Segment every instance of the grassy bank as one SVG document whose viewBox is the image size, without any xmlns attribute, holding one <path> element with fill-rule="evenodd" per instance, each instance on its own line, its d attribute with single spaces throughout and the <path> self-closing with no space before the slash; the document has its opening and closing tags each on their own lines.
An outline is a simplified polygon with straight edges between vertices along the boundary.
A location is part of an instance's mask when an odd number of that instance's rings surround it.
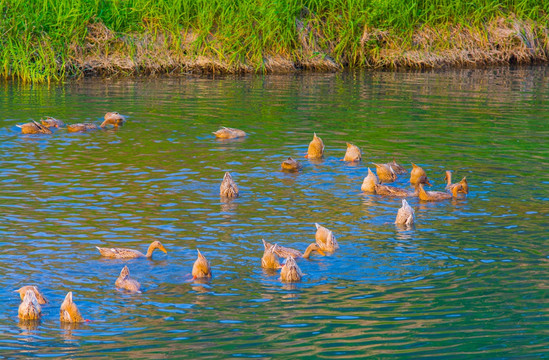
<svg viewBox="0 0 549 360">
<path fill-rule="evenodd" d="M 410 67 L 414 68 L 514 63 L 547 62 L 549 58 L 549 0 L 304 0 L 248 0 L 36 0 L 1 0 L 0 45 L 1 76 L 26 81 L 49 81 L 92 74 L 100 75 L 199 72 L 276 72 L 300 69 L 329 70 L 358 67 Z"/>
</svg>

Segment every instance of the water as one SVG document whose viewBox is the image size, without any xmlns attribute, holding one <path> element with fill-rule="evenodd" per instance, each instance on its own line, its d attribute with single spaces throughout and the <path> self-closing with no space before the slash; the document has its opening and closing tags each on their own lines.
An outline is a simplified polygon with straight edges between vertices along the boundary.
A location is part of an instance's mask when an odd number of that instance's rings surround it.
<svg viewBox="0 0 549 360">
<path fill-rule="evenodd" d="M 133 80 L 86 80 L 75 84 L 34 86 L 2 85 L 0 140 L 0 265 L 0 355 L 15 356 L 239 358 L 304 357 L 345 358 L 533 358 L 548 357 L 548 212 L 549 68 L 474 70 L 428 73 L 370 73 L 230 78 L 196 78 Z M 416 227 L 406 231 L 392 225 L 401 200 L 360 193 L 361 182 L 372 162 L 388 162 L 394 157 L 410 170 L 412 161 L 426 169 L 435 190 L 444 190 L 444 170 L 454 170 L 455 181 L 467 175 L 470 191 L 468 198 L 431 204 L 408 198 L 416 213 Z M 298 261 L 306 276 L 300 284 L 288 285 L 260 268 L 261 239 L 302 250 L 314 240 L 315 221 L 333 230 L 342 248 L 335 255 Z M 51 136 L 21 135 L 15 124 L 49 115 L 69 123 L 89 121 L 97 123 L 106 111 L 119 111 L 129 118 L 126 127 L 77 135 L 60 130 Z M 49 300 L 38 327 L 18 323 L 16 289 L 25 284 L 36 284 Z M 101 258 L 94 246 L 117 246 L 145 250 L 152 240 L 161 240 L 169 254 L 156 252 L 151 260 L 110 260 Z M 59 306 L 69 290 L 89 323 L 70 326 L 59 324 Z M 214 276 L 209 283 L 192 282 L 190 273 L 198 247 L 212 263 Z M 114 282 L 125 264 L 144 289 L 142 294 L 127 294 L 115 289 Z M 219 201 L 219 185 L 225 171 L 231 171 L 242 196 L 229 204 Z M 314 131 L 326 142 L 326 159 L 314 164 L 303 158 Z M 223 124 L 248 131 L 248 138 L 230 142 L 216 141 L 211 133 Z M 356 166 L 342 162 L 346 140 L 362 148 L 364 161 Z M 305 167 L 300 174 L 280 173 L 280 163 L 289 155 L 301 160 Z M 407 187 L 407 176 L 400 176 L 395 186 Z"/>
</svg>

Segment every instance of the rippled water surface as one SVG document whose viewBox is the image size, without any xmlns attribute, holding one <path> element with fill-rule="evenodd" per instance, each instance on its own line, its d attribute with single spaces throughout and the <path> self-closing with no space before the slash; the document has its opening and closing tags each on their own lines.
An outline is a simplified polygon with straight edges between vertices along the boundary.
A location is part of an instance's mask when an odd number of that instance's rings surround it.
<svg viewBox="0 0 549 360">
<path fill-rule="evenodd" d="M 417 73 L 371 73 L 229 78 L 191 78 L 139 80 L 87 80 L 75 84 L 34 86 L 2 84 L 0 96 L 1 121 L 0 132 L 0 356 L 146 357 L 227 358 L 315 357 L 332 358 L 532 358 L 549 357 L 548 313 L 549 105 L 549 68 L 529 68 Z M 416 162 L 426 170 L 435 190 L 444 190 L 444 170 L 452 170 L 457 180 L 467 175 L 470 191 L 468 198 L 429 204 L 409 197 L 416 214 L 416 227 L 404 231 L 393 224 L 401 199 L 362 194 L 359 187 L 372 162 L 389 162 L 393 157 L 409 169 Z M 261 269 L 262 239 L 302 250 L 314 240 L 315 221 L 331 229 L 342 247 L 333 255 L 298 261 L 305 275 L 301 283 L 289 285 Z M 21 135 L 16 124 L 50 115 L 68 122 L 99 122 L 106 111 L 120 111 L 129 122 L 120 129 L 77 134 L 60 129 L 52 135 Z M 17 317 L 18 295 L 12 291 L 26 284 L 36 284 L 49 300 L 39 325 L 20 324 Z M 161 240 L 169 253 L 156 252 L 151 260 L 103 260 L 94 246 L 128 247 L 144 251 L 153 240 Z M 59 323 L 59 305 L 70 290 L 84 317 L 93 321 L 68 327 Z M 210 282 L 193 282 L 190 273 L 198 247 L 211 262 L 214 275 Z M 140 295 L 117 291 L 113 284 L 125 264 L 144 289 Z M 219 185 L 225 171 L 230 171 L 241 190 L 240 198 L 227 203 L 219 199 Z M 325 141 L 326 157 L 314 164 L 303 157 L 314 131 Z M 248 131 L 248 138 L 230 142 L 216 141 L 211 132 L 224 125 Z M 364 158 L 359 166 L 342 162 L 347 141 L 361 147 Z M 290 155 L 305 164 L 300 174 L 281 173 L 279 164 Z M 409 187 L 407 175 L 400 176 L 395 186 Z"/>
</svg>

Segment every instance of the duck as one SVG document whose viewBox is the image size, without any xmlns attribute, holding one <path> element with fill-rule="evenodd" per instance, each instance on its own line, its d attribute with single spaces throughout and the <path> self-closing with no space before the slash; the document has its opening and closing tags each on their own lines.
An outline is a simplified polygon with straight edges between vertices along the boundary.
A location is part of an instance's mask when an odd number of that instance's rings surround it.
<svg viewBox="0 0 549 360">
<path fill-rule="evenodd" d="M 71 290 L 67 294 L 60 308 L 60 322 L 67 322 L 74 323 L 85 322 L 77 306 L 73 301 L 73 295 Z"/>
<path fill-rule="evenodd" d="M 15 292 L 19 293 L 21 300 L 24 300 L 24 295 L 25 297 L 26 292 L 30 290 L 33 291 L 38 303 L 42 305 L 47 303 L 47 299 L 42 295 L 36 286 L 29 285 L 25 286 L 24 286 L 17 290 L 15 290 Z"/>
<path fill-rule="evenodd" d="M 239 190 L 230 173 L 226 172 L 220 186 L 220 196 L 224 198 L 235 198 L 239 196 Z"/>
<path fill-rule="evenodd" d="M 399 197 L 406 197 L 415 196 L 415 192 L 408 191 L 408 190 L 392 186 L 381 184 L 376 184 L 375 187 L 375 194 L 386 196 Z"/>
<path fill-rule="evenodd" d="M 96 247 L 99 251 L 102 256 L 112 258 L 132 259 L 133 258 L 151 258 L 154 250 L 158 249 L 162 251 L 167 254 L 167 251 L 161 243 L 160 241 L 154 241 L 149 245 L 146 255 L 137 250 L 122 248 L 106 248 Z"/>
<path fill-rule="evenodd" d="M 302 280 L 303 274 L 296 261 L 293 257 L 287 257 L 284 265 L 281 270 L 280 279 L 283 282 L 298 282 Z"/>
<path fill-rule="evenodd" d="M 97 125 L 96 125 L 92 123 L 79 123 L 75 124 L 72 124 L 67 126 L 67 131 L 70 132 L 85 132 L 89 131 L 96 130 L 98 129 Z"/>
<path fill-rule="evenodd" d="M 315 134 L 314 132 L 313 139 L 310 143 L 308 148 L 307 155 L 305 155 L 306 158 L 311 159 L 319 159 L 323 157 L 324 147 L 324 145 L 322 139 Z"/>
<path fill-rule="evenodd" d="M 115 128 L 123 125 L 125 121 L 125 117 L 121 115 L 117 112 L 107 112 L 104 116 L 104 120 L 99 127 L 103 128 L 107 126 L 107 125 L 111 125 L 115 127 Z"/>
<path fill-rule="evenodd" d="M 265 245 L 264 253 L 261 259 L 261 263 L 263 268 L 268 269 L 272 269 L 276 270 L 281 268 L 280 262 L 278 257 L 275 251 L 276 251 L 277 246 L 276 244 L 272 246 L 268 247 L 267 246 L 265 241 L 263 239 L 264 247 Z"/>
<path fill-rule="evenodd" d="M 398 175 L 405 174 L 407 173 L 407 171 L 404 167 L 397 163 L 396 162 L 395 158 L 393 158 L 393 161 L 386 164 L 384 165 L 387 165 L 391 167 L 393 169 L 394 173 Z"/>
<path fill-rule="evenodd" d="M 402 199 L 402 207 L 398 210 L 395 222 L 395 224 L 399 225 L 403 225 L 410 226 L 414 223 L 415 219 L 415 214 L 414 210 L 408 203 L 405 199 Z"/>
<path fill-rule="evenodd" d="M 24 124 L 17 124 L 16 126 L 20 128 L 21 128 L 22 134 L 52 134 L 52 131 L 48 128 L 33 120 L 32 121 Z"/>
<path fill-rule="evenodd" d="M 247 136 L 247 134 L 243 131 L 235 128 L 221 127 L 220 129 L 213 133 L 217 139 L 233 139 Z"/>
<path fill-rule="evenodd" d="M 210 265 L 208 261 L 201 253 L 197 248 L 198 256 L 196 260 L 193 265 L 192 272 L 193 279 L 204 278 L 208 278 L 212 277 L 212 274 Z"/>
<path fill-rule="evenodd" d="M 376 184 L 378 184 L 379 180 L 377 176 L 372 172 L 370 168 L 368 168 L 368 175 L 365 177 L 361 186 L 361 190 L 364 192 L 369 193 L 375 193 Z"/>
<path fill-rule="evenodd" d="M 36 320 L 40 319 L 41 315 L 41 307 L 37 298 L 33 290 L 31 289 L 27 289 L 23 296 L 23 300 L 19 306 L 18 311 L 18 317 L 22 320 Z"/>
<path fill-rule="evenodd" d="M 423 184 L 425 184 L 431 186 L 431 185 L 428 179 L 425 171 L 419 166 L 413 163 L 411 163 L 413 168 L 410 175 L 410 182 L 412 186 L 416 186 L 420 181 L 421 180 Z"/>
<path fill-rule="evenodd" d="M 459 183 L 453 184 L 451 183 L 452 179 L 452 175 L 451 171 L 447 170 L 445 173 L 445 179 L 447 182 L 446 188 L 445 189 L 450 192 L 457 186 L 460 185 L 461 187 L 459 192 L 466 194 L 468 194 L 468 184 L 466 178 L 467 177 L 463 177 L 461 181 Z"/>
<path fill-rule="evenodd" d="M 130 272 L 128 267 L 126 266 L 125 265 L 121 271 L 119 276 L 115 282 L 115 286 L 122 289 L 127 290 L 131 292 L 140 292 L 141 287 L 139 282 L 135 280 L 130 278 Z"/>
<path fill-rule="evenodd" d="M 282 171 L 291 172 L 297 172 L 302 169 L 302 164 L 291 157 L 288 157 L 288 159 L 282 162 L 282 163 L 281 167 Z"/>
<path fill-rule="evenodd" d="M 65 125 L 64 122 L 55 118 L 47 116 L 46 119 L 41 119 L 41 125 L 42 125 L 48 128 L 52 127 L 59 128 L 64 126 Z"/>
<path fill-rule="evenodd" d="M 435 191 L 425 191 L 423 187 L 423 183 L 419 183 L 418 186 L 419 190 L 418 195 L 420 200 L 427 201 L 437 201 L 450 199 L 453 197 L 457 197 L 459 192 L 461 188 L 461 185 L 457 184 L 457 186 L 453 188 L 451 194 L 445 192 Z"/>
<path fill-rule="evenodd" d="M 378 164 L 374 163 L 379 181 L 382 183 L 388 183 L 396 181 L 397 177 L 394 171 L 390 165 L 384 164 Z"/>
<path fill-rule="evenodd" d="M 315 223 L 317 230 L 315 234 L 315 239 L 316 243 L 322 252 L 333 252 L 338 249 L 339 249 L 339 245 L 332 231 L 324 227 L 317 223 Z"/>
<path fill-rule="evenodd" d="M 304 253 L 302 253 L 296 249 L 284 247 L 277 244 L 272 244 L 262 239 L 265 249 L 269 249 L 274 248 L 273 251 L 276 255 L 282 258 L 292 257 L 297 258 L 304 258 L 308 259 L 311 252 L 316 251 L 325 256 L 325 254 L 319 247 L 316 243 L 311 243 L 306 249 Z"/>
<path fill-rule="evenodd" d="M 343 161 L 352 162 L 360 162 L 361 160 L 361 152 L 359 148 L 357 146 L 347 142 L 347 147 L 345 155 Z"/>
</svg>

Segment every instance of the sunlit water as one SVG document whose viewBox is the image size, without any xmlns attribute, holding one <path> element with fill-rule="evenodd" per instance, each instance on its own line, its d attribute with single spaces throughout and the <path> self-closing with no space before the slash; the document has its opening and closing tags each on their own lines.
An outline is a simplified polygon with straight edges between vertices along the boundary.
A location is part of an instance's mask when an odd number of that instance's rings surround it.
<svg viewBox="0 0 549 360">
<path fill-rule="evenodd" d="M 43 86 L 2 85 L 0 140 L 0 291 L 0 356 L 148 357 L 235 358 L 253 357 L 396 358 L 548 358 L 548 242 L 549 68 L 529 68 L 418 73 L 379 73 L 227 78 L 192 78 L 137 80 L 87 80 L 75 84 Z M 408 198 L 416 213 L 416 227 L 403 231 L 393 224 L 401 199 L 361 194 L 360 185 L 372 162 L 389 162 L 393 157 L 409 169 L 416 162 L 426 170 L 436 190 L 444 190 L 444 170 L 453 170 L 456 181 L 467 175 L 471 194 L 465 199 L 427 204 Z M 281 283 L 277 274 L 264 272 L 259 265 L 263 250 L 261 239 L 302 250 L 314 240 L 315 221 L 333 230 L 341 247 L 334 255 L 298 261 L 305 278 L 295 286 Z M 99 122 L 106 111 L 118 111 L 129 118 L 124 128 L 83 134 L 58 131 L 51 135 L 21 135 L 15 124 L 49 115 L 70 122 Z M 26 284 L 36 284 L 50 301 L 43 309 L 42 321 L 35 328 L 18 324 L 18 295 L 12 291 Z M 94 246 L 117 246 L 145 250 L 151 241 L 160 239 L 169 253 L 156 252 L 151 260 L 111 260 L 101 258 Z M 59 323 L 59 306 L 69 290 L 89 323 L 67 326 Z M 193 282 L 190 273 L 198 247 L 211 262 L 214 276 L 208 283 Z M 227 204 L 219 199 L 219 185 L 225 171 L 230 171 L 241 190 L 241 197 Z M 113 285 L 124 264 L 143 287 L 142 294 L 126 294 Z M 303 156 L 314 131 L 325 141 L 327 157 L 320 163 L 309 163 Z M 250 136 L 233 142 L 217 142 L 211 133 L 223 125 L 244 129 Z M 363 149 L 363 162 L 355 167 L 342 161 L 347 141 Z M 281 173 L 279 164 L 290 155 L 305 164 L 300 174 Z M 408 176 L 400 176 L 395 186 L 408 187 Z"/>
</svg>

